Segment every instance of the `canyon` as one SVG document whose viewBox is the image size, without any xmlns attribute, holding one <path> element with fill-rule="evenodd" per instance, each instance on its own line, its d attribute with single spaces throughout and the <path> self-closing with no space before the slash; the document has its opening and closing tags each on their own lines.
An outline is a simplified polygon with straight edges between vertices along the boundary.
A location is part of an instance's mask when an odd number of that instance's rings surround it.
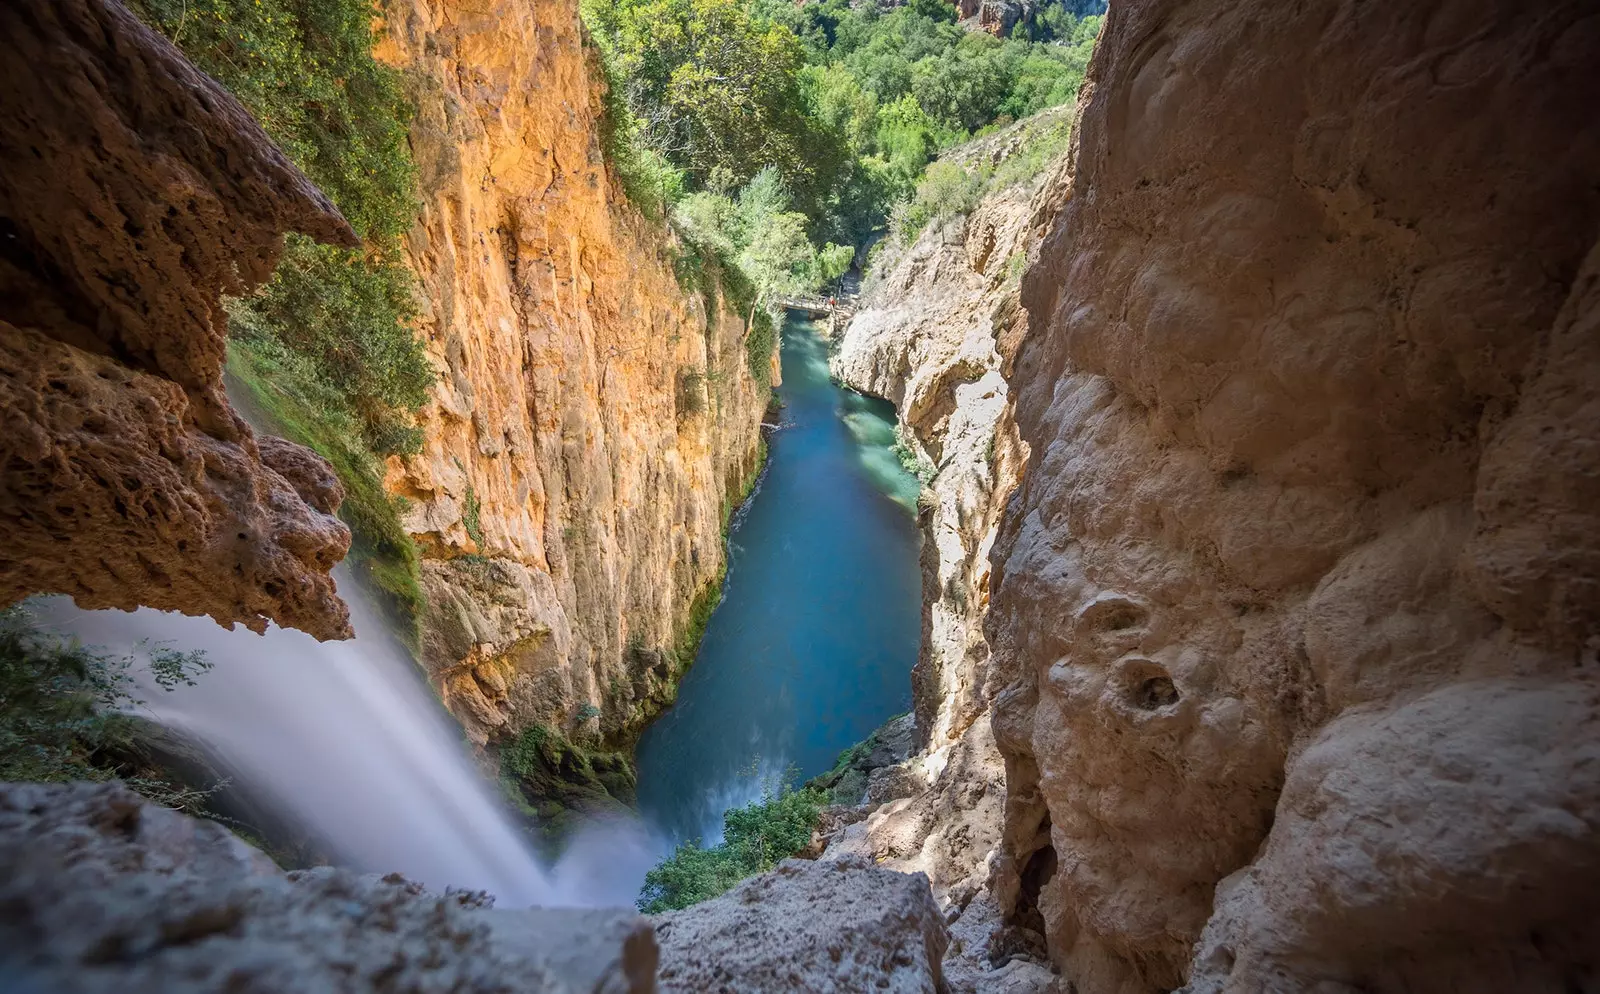
<svg viewBox="0 0 1600 994">
<path fill-rule="evenodd" d="M 0 964 L 40 990 L 374 989 L 1080 991 L 1572 991 L 1600 985 L 1600 187 L 1600 17 L 1576 0 L 1529 8 L 1502 0 L 1292 8 L 1257 1 L 1126 0 L 1112 3 L 1079 104 L 952 149 L 947 162 L 1001 174 L 1038 128 L 1071 125 L 1063 156 L 882 252 L 831 363 L 841 383 L 895 403 L 905 445 L 935 470 L 919 498 L 923 617 L 910 716 L 882 732 L 860 804 L 826 809 L 811 851 L 710 901 L 651 920 L 629 912 L 491 908 L 489 898 L 324 868 L 285 874 L 234 835 L 106 784 L 0 785 Z M 751 362 L 740 316 L 678 286 L 669 239 L 624 204 L 598 145 L 600 86 L 572 3 L 392 1 L 376 49 L 415 86 L 422 214 L 405 247 L 427 303 L 417 325 L 438 374 L 417 456 L 390 458 L 386 479 L 423 554 L 422 662 L 431 685 L 477 747 L 544 725 L 596 745 L 626 742 L 676 691 L 684 633 L 723 569 L 723 521 L 761 460 L 759 428 L 777 361 Z M 338 638 L 348 622 L 327 575 L 349 544 L 332 469 L 308 450 L 252 431 L 222 393 L 223 298 L 265 279 L 288 230 L 348 244 L 351 230 L 230 96 L 111 0 L 40 0 L 0 12 L 7 43 L 50 58 L 7 59 L 0 183 L 4 440 L 0 601 L 52 590 L 92 607 L 145 605 Z"/>
<path fill-rule="evenodd" d="M 401 522 L 422 552 L 421 658 L 447 707 L 478 745 L 543 724 L 589 743 L 626 741 L 671 698 L 690 654 L 680 650 L 697 598 L 713 597 L 723 566 L 722 530 L 729 510 L 760 465 L 760 425 L 777 368 L 776 356 L 747 358 L 744 321 L 715 294 L 686 294 L 675 277 L 670 236 L 631 209 L 606 169 L 600 146 L 601 87 L 573 2 L 465 4 L 419 0 L 388 5 L 376 56 L 405 70 L 418 108 L 410 129 L 423 209 L 405 244 L 425 308 L 416 323 L 439 377 L 421 419 L 423 450 L 414 457 L 390 457 L 385 486 L 408 504 Z"/>
</svg>

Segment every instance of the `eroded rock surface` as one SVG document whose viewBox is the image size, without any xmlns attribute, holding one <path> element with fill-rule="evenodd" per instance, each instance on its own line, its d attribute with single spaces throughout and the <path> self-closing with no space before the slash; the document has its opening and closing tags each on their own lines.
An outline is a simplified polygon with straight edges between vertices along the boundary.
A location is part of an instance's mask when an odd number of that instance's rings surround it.
<svg viewBox="0 0 1600 994">
<path fill-rule="evenodd" d="M 623 739 L 672 697 L 686 659 L 672 652 L 688 625 L 692 604 L 721 573 L 724 511 L 757 468 L 760 423 L 769 392 L 747 363 L 743 323 L 709 296 L 686 292 L 674 277 L 669 236 L 637 215 L 608 176 L 599 141 L 600 77 L 584 44 L 576 2 L 405 0 L 387 5 L 378 56 L 407 70 L 419 109 L 411 133 L 423 196 L 421 217 L 406 244 L 426 305 L 417 323 L 439 375 L 433 398 L 422 414 L 423 450 L 417 457 L 391 460 L 387 483 L 411 507 L 403 522 L 424 552 L 423 658 L 442 697 L 476 743 L 511 736 L 535 723 L 557 727 L 579 742 Z"/>
<path fill-rule="evenodd" d="M 1030 324 L 1012 382 L 1019 427 L 1033 458 L 992 550 L 996 583 L 989 623 L 995 735 L 1007 763 L 1006 848 L 996 886 L 1013 921 L 1037 921 L 1065 978 L 1082 991 L 1588 990 L 1600 976 L 1600 694 L 1596 659 L 1600 590 L 1600 335 L 1596 335 L 1600 21 L 1586 3 L 1424 2 L 1383 7 L 1128 0 L 1112 5 L 1083 103 L 1070 194 L 1022 288 Z"/>
<path fill-rule="evenodd" d="M 285 873 L 221 826 L 157 807 L 115 783 L 62 785 L 0 784 L 0 973 L 7 991 L 112 994 L 180 994 L 221 990 L 269 994 L 287 991 L 599 994 L 806 992 L 935 994 L 946 990 L 940 967 L 948 935 L 925 878 L 846 858 L 826 864 L 792 860 L 715 900 L 650 921 L 628 910 L 496 909 L 486 894 L 459 892 L 432 894 L 396 875 L 380 878 L 328 867 Z"/>
<path fill-rule="evenodd" d="M 627 911 L 498 910 L 483 894 L 460 892 L 439 896 L 395 875 L 379 878 L 326 867 L 286 874 L 222 827 L 149 804 L 120 785 L 0 785 L 0 969 L 10 989 L 31 992 L 281 992 L 285 991 L 396 992 L 450 991 L 645 994 L 654 991 L 657 949 L 649 922 Z"/>
<path fill-rule="evenodd" d="M 885 990 L 897 994 L 942 994 L 946 989 L 940 964 L 949 939 L 924 877 L 876 867 L 861 859 L 843 859 L 825 863 L 788 859 L 771 872 L 744 882 L 723 896 L 655 919 L 662 959 L 661 990 L 667 994 L 740 994 L 744 992 L 830 994 Z"/>
<path fill-rule="evenodd" d="M 328 573 L 348 549 L 349 531 L 333 516 L 343 492 L 324 461 L 282 439 L 258 439 L 227 402 L 221 382 L 227 324 L 220 297 L 246 292 L 270 276 L 289 229 L 346 245 L 356 238 L 347 224 L 232 97 L 112 0 L 19 0 L 0 9 L 0 348 L 0 604 L 38 592 L 67 593 L 85 608 L 152 606 L 263 630 L 269 620 L 325 638 L 348 637 L 347 612 Z"/>
</svg>

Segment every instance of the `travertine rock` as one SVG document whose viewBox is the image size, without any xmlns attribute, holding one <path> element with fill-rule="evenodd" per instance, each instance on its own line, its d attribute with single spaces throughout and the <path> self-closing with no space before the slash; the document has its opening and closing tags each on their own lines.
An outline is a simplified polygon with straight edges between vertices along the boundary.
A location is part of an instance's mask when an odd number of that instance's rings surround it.
<svg viewBox="0 0 1600 994">
<path fill-rule="evenodd" d="M 940 965 L 949 937 L 924 877 L 875 867 L 863 860 L 843 859 L 825 863 L 788 859 L 771 872 L 748 880 L 723 896 L 655 919 L 661 954 L 660 982 L 663 994 L 779 994 L 852 994 L 874 990 L 926 994 L 947 991 Z"/>
<path fill-rule="evenodd" d="M 349 636 L 347 613 L 328 574 L 349 547 L 349 531 L 332 516 L 343 494 L 325 463 L 308 451 L 276 439 L 259 439 L 229 406 L 221 384 L 226 325 L 220 297 L 245 292 L 271 275 L 287 229 L 338 243 L 354 243 L 353 231 L 232 97 L 112 0 L 19 0 L 0 8 L 0 345 L 0 534 L 0 604 L 37 592 L 66 593 L 85 608 L 153 606 L 264 630 L 269 619 L 329 639 Z"/>
<path fill-rule="evenodd" d="M 828 864 L 789 861 L 720 898 L 649 922 L 630 911 L 555 909 L 499 910 L 479 893 L 431 894 L 395 875 L 379 878 L 326 867 L 286 874 L 219 825 L 152 805 L 118 784 L 0 785 L 0 972 L 6 990 L 94 994 L 179 994 L 220 991 L 274 994 L 285 991 L 600 994 L 803 992 L 943 992 L 941 960 L 948 936 L 925 879 L 846 858 Z M 1021 964 L 1000 975 L 1008 983 L 1026 974 Z"/>
<path fill-rule="evenodd" d="M 1039 922 L 1063 976 L 1081 991 L 1477 991 L 1586 989 L 1600 973 L 1600 711 L 1595 624 L 1600 606 L 1600 359 L 1596 343 L 1600 26 L 1585 3 L 1425 2 L 1379 6 L 1129 0 L 1112 5 L 1083 101 L 1070 196 L 1022 285 L 1030 326 L 1011 381 L 1019 426 L 1033 458 L 994 543 L 995 585 L 989 623 L 995 735 L 1007 762 L 1006 850 L 995 885 L 1011 920 Z"/>
<path fill-rule="evenodd" d="M 599 76 L 583 43 L 576 0 L 403 0 L 387 5 L 378 55 L 408 71 L 419 110 L 411 131 L 423 192 L 422 217 L 408 238 L 408 254 L 428 303 L 418 323 L 439 376 L 434 399 L 423 412 L 424 450 L 415 458 L 391 460 L 387 485 L 410 502 L 405 525 L 423 548 L 427 612 L 422 622 L 425 662 L 449 707 L 477 743 L 542 722 L 582 738 L 623 738 L 672 695 L 679 669 L 668 651 L 687 624 L 690 605 L 722 569 L 722 512 L 757 467 L 760 421 L 769 393 L 747 368 L 742 322 L 678 286 L 667 236 L 637 217 L 608 176 L 599 143 Z M 586 703 L 604 709 L 595 721 L 573 721 Z"/>
<path fill-rule="evenodd" d="M 654 991 L 657 950 L 649 922 L 627 911 L 493 910 L 486 895 L 458 891 L 441 897 L 396 876 L 377 878 L 326 867 L 283 875 L 269 860 L 221 827 L 149 804 L 118 784 L 24 785 L 0 785 L 0 970 L 10 990 L 128 994 L 230 991 L 275 994 L 286 991 L 391 992 L 548 992 L 552 994 L 647 994 Z"/>
</svg>

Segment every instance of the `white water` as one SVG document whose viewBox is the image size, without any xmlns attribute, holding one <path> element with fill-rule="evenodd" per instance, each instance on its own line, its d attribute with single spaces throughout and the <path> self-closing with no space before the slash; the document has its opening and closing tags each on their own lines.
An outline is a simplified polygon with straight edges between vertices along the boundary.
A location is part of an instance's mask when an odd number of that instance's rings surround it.
<svg viewBox="0 0 1600 994">
<path fill-rule="evenodd" d="M 638 824 L 597 825 L 580 836 L 553 867 L 541 867 L 467 753 L 467 746 L 404 655 L 380 637 L 360 638 L 381 628 L 371 611 L 347 593 L 358 638 L 322 644 L 300 632 L 273 627 L 262 637 L 242 628 L 228 631 L 209 620 L 143 609 L 133 612 L 79 610 L 64 597 L 37 601 L 34 614 L 49 628 L 119 654 L 135 653 L 140 642 L 165 643 L 176 651 L 203 650 L 212 666 L 194 685 L 169 692 L 142 684 L 143 713 L 207 743 L 251 791 L 265 793 L 333 848 L 340 864 L 368 872 L 398 872 L 438 890 L 450 887 L 489 891 L 501 906 L 555 905 L 608 906 L 632 904 L 647 869 L 664 853 Z M 336 572 L 342 592 L 355 589 L 343 570 Z"/>
</svg>

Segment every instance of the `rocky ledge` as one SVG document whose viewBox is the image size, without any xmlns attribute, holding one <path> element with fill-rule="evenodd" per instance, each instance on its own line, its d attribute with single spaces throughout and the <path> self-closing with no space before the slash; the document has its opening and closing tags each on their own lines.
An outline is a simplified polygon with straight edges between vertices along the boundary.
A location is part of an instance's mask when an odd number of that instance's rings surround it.
<svg viewBox="0 0 1600 994">
<path fill-rule="evenodd" d="M 328 867 L 286 873 L 223 827 L 150 804 L 118 784 L 30 785 L 0 785 L 0 976 L 26 994 L 182 994 L 223 990 L 245 994 L 291 991 L 591 994 L 650 994 L 654 992 L 944 992 L 940 963 L 949 939 L 924 877 L 878 868 L 860 859 L 815 864 L 794 859 L 715 900 L 651 921 L 628 910 L 496 909 L 488 895 L 471 892 L 430 893 L 396 875 L 379 878 Z"/>
<path fill-rule="evenodd" d="M 334 516 L 343 492 L 330 467 L 310 451 L 277 438 L 258 437 L 228 403 L 221 381 L 227 331 L 222 295 L 241 295 L 271 276 L 287 230 L 346 245 L 356 242 L 348 223 L 276 147 L 235 99 L 113 0 L 19 0 L 0 7 L 0 374 L 0 532 L 0 605 L 40 592 L 69 594 L 85 608 L 152 606 L 263 630 L 270 619 L 326 639 L 349 636 L 347 612 L 328 573 L 349 548 L 349 531 Z"/>
</svg>

